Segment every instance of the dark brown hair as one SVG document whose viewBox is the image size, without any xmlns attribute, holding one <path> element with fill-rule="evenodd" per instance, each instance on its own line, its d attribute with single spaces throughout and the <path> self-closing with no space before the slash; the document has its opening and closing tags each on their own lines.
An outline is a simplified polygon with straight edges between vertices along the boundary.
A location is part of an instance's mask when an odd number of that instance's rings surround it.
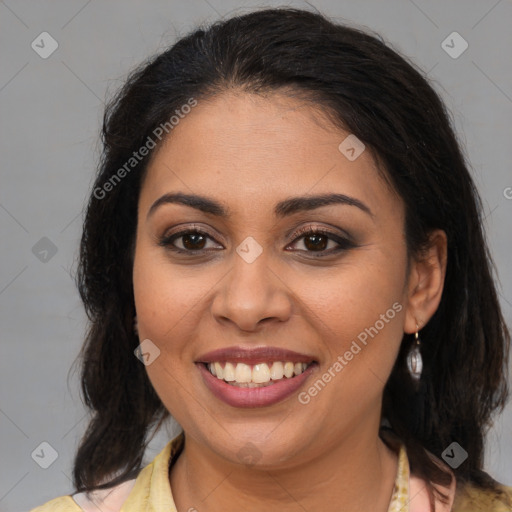
<svg viewBox="0 0 512 512">
<path fill-rule="evenodd" d="M 439 227 L 448 237 L 448 260 L 444 290 L 439 308 L 421 333 L 424 370 L 418 391 L 413 386 L 404 361 L 412 339 L 404 335 L 400 352 L 384 391 L 383 415 L 406 446 L 412 470 L 434 483 L 449 484 L 451 476 L 431 461 L 427 451 L 438 457 L 454 440 L 468 452 L 468 459 L 454 471 L 459 483 L 470 482 L 483 489 L 499 490 L 497 483 L 483 471 L 484 437 L 493 413 L 503 409 L 508 395 L 506 368 L 510 338 L 501 313 L 493 276 L 492 265 L 483 232 L 480 200 L 443 103 L 420 71 L 380 39 L 360 30 L 332 22 L 321 15 L 298 9 L 269 9 L 227 19 L 191 33 L 132 73 L 105 111 L 102 135 L 104 148 L 96 182 L 88 204 L 81 243 L 77 283 L 91 325 L 81 354 L 83 398 L 93 415 L 76 454 L 73 477 L 77 492 L 110 486 L 129 477 L 140 468 L 151 428 L 155 431 L 169 414 L 152 388 L 143 364 L 133 355 L 139 341 L 132 328 L 135 313 L 132 276 L 138 197 L 150 154 L 105 193 L 105 186 L 163 122 L 193 97 L 198 100 L 233 89 L 254 93 L 291 90 L 310 99 L 341 127 L 356 135 L 378 158 L 387 177 L 404 202 L 406 211 L 406 233 L 409 256 L 417 255 L 428 241 L 429 233 Z"/>
</svg>

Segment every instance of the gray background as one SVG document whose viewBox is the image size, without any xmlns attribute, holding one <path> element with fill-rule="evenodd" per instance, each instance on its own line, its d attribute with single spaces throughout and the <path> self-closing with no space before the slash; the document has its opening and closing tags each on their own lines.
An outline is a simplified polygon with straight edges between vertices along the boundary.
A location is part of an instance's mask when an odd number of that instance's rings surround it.
<svg viewBox="0 0 512 512">
<path fill-rule="evenodd" d="M 1 435 L 0 511 L 25 511 L 52 498 L 72 492 L 70 479 L 73 453 L 86 426 L 86 413 L 79 399 L 77 373 L 69 370 L 81 346 L 86 322 L 71 275 L 75 268 L 84 202 L 90 189 L 99 153 L 98 134 L 106 95 L 120 86 L 129 69 L 191 30 L 195 25 L 261 7 L 285 4 L 215 0 L 169 1 L 28 1 L 0 0 L 0 81 L 1 157 L 0 224 L 2 234 L 0 280 L 1 355 L 0 360 L 0 429 Z M 313 1 L 314 6 L 327 15 L 377 31 L 396 48 L 425 69 L 453 113 L 454 121 L 473 168 L 474 176 L 484 200 L 488 237 L 502 285 L 501 298 L 507 322 L 511 326 L 512 290 L 510 221 L 512 209 L 511 139 L 512 109 L 512 4 L 510 0 L 436 1 L 407 0 Z M 503 483 L 512 485 L 512 406 L 496 422 L 488 437 L 486 470 Z M 457 58 L 450 57 L 440 44 L 455 30 L 470 44 L 467 50 Z M 45 30 L 58 42 L 58 50 L 43 60 L 30 45 Z M 30 455 L 44 440 L 58 452 L 58 457 L 48 469 L 41 468 Z M 173 433 L 172 426 L 154 439 L 145 459 L 149 462 Z M 297 1 L 286 5 L 312 9 L 311 5 Z M 458 51 L 461 41 L 448 42 Z"/>
</svg>

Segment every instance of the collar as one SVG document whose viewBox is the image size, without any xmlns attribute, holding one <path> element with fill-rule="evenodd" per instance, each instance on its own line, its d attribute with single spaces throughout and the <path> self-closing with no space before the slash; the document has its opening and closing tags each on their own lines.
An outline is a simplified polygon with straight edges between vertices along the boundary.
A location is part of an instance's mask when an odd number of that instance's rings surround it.
<svg viewBox="0 0 512 512">
<path fill-rule="evenodd" d="M 169 479 L 169 472 L 183 449 L 185 437 L 183 431 L 165 446 L 163 450 L 155 457 L 153 461 L 140 472 L 130 493 L 123 505 L 120 512 L 159 512 L 163 510 L 170 512 L 177 512 L 176 506 L 173 499 Z M 389 507 L 387 512 L 430 512 L 429 501 L 425 481 L 415 476 L 410 474 L 410 468 L 405 446 L 401 442 L 398 451 L 398 464 L 394 487 Z M 450 502 L 446 505 L 436 503 L 436 510 L 442 512 L 451 510 L 455 488 L 455 478 L 449 491 Z"/>
<path fill-rule="evenodd" d="M 389 507 L 387 512 L 410 512 L 409 505 L 409 485 L 410 469 L 405 447 L 402 443 L 399 448 L 398 459 L 398 466 L 395 479 L 395 483 Z"/>
</svg>

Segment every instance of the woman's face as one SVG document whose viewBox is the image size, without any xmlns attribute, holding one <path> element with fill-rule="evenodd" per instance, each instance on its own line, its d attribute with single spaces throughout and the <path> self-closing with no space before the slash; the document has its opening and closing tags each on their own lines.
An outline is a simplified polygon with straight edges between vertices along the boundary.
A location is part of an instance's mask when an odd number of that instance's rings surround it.
<svg viewBox="0 0 512 512">
<path fill-rule="evenodd" d="M 207 450 L 233 462 L 251 461 L 275 467 L 298 463 L 349 440 L 353 446 L 378 432 L 383 387 L 390 373 L 404 332 L 408 330 L 408 282 L 403 203 L 380 176 L 368 149 L 363 151 L 350 139 L 338 147 L 348 137 L 308 104 L 276 94 L 267 97 L 228 93 L 199 103 L 179 123 L 151 161 L 140 195 L 133 277 L 139 336 L 150 363 L 145 368 L 159 397 L 188 435 Z M 177 200 L 154 202 L 171 193 L 201 197 L 186 204 Z M 229 383 L 208 372 L 207 362 L 221 368 Z M 315 197 L 337 194 L 338 201 L 314 201 Z M 307 230 L 326 232 L 312 236 Z"/>
</svg>

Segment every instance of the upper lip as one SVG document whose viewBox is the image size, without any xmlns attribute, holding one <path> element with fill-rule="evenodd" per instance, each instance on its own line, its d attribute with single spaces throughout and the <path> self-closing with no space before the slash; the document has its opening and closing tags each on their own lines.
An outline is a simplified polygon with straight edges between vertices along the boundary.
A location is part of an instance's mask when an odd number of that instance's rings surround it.
<svg viewBox="0 0 512 512">
<path fill-rule="evenodd" d="M 281 348 L 267 346 L 251 348 L 246 348 L 239 346 L 218 349 L 204 354 L 197 358 L 196 362 L 201 363 L 206 363 L 228 361 L 238 362 L 248 364 L 253 364 L 265 362 L 280 361 L 285 362 L 289 361 L 294 363 L 298 362 L 309 363 L 314 361 L 313 357 L 308 355 Z"/>
</svg>

